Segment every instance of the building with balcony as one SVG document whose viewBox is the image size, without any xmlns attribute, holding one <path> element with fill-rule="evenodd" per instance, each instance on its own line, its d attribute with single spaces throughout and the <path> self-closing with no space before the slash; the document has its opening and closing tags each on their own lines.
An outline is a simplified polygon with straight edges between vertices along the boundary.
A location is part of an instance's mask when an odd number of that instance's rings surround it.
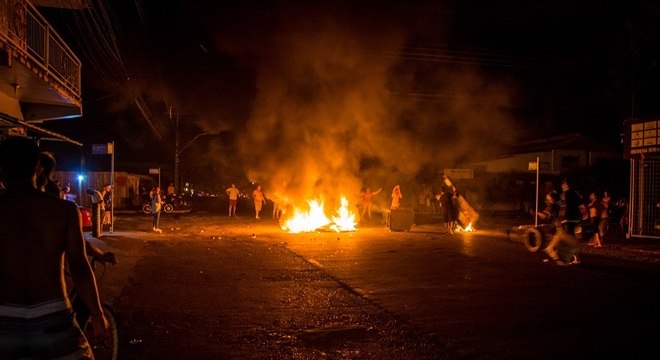
<svg viewBox="0 0 660 360">
<path fill-rule="evenodd" d="M 25 135 L 40 138 L 54 138 L 80 145 L 77 141 L 39 126 L 47 121 L 82 117 L 81 72 L 81 62 L 38 10 L 38 6 L 44 6 L 68 8 L 84 8 L 87 0 L 0 0 L 0 129 L 2 136 L 13 135 Z"/>
</svg>

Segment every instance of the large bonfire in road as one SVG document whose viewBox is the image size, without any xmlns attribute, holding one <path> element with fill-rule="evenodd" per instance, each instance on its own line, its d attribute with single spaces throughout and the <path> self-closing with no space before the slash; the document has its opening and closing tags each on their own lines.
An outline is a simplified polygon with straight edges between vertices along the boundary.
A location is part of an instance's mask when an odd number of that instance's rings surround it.
<svg viewBox="0 0 660 360">
<path fill-rule="evenodd" d="M 325 230 L 341 232 L 346 231 L 353 231 L 357 230 L 356 226 L 357 224 L 356 213 L 350 210 L 349 203 L 345 196 L 340 197 L 340 204 L 332 216 L 327 216 L 326 213 L 323 200 L 313 200 L 307 201 L 307 207 L 292 207 L 283 214 L 280 224 L 282 229 L 290 233 L 313 232 L 319 230 Z"/>
</svg>

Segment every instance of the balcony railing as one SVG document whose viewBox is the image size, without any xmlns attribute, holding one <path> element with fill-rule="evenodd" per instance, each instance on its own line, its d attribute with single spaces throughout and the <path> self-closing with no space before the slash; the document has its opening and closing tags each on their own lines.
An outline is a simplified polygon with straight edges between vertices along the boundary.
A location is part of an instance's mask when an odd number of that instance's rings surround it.
<svg viewBox="0 0 660 360">
<path fill-rule="evenodd" d="M 79 60 L 71 50 L 46 20 L 31 3 L 25 0 L 0 0 L 0 38 L 3 38 L 31 61 L 31 65 L 37 66 L 47 73 L 49 78 L 56 79 L 62 87 L 69 91 L 71 96 L 80 102 L 81 96 L 81 64 Z"/>
</svg>

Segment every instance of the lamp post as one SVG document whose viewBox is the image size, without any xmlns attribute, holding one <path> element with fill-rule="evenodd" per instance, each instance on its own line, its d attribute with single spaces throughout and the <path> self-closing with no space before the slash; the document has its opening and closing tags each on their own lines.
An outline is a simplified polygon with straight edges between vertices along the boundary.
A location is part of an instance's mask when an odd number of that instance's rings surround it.
<svg viewBox="0 0 660 360">
<path fill-rule="evenodd" d="M 175 160 L 174 173 L 174 183 L 177 191 L 180 192 L 180 178 L 179 180 L 180 154 L 185 150 L 195 141 L 200 137 L 204 135 L 208 135 L 207 131 L 202 133 L 198 134 L 194 137 L 187 143 L 183 147 L 179 148 L 178 135 L 175 144 L 175 157 L 174 162 Z"/>
</svg>

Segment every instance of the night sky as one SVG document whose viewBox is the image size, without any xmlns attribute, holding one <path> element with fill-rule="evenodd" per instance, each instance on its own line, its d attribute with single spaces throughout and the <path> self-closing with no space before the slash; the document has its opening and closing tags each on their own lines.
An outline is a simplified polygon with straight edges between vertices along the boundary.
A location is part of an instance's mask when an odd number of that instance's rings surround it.
<svg viewBox="0 0 660 360">
<path fill-rule="evenodd" d="M 154 164 L 172 165 L 177 115 L 182 146 L 199 134 L 206 131 L 182 153 L 183 176 L 211 189 L 234 181 L 252 181 L 266 184 L 271 189 L 295 189 L 303 195 L 405 181 L 424 168 L 450 168 L 498 151 L 517 141 L 577 132 L 618 147 L 624 118 L 657 116 L 659 31 L 660 6 L 642 1 L 456 1 L 434 2 L 386 1 L 95 1 L 95 8 L 80 12 L 51 9 L 44 13 L 83 61 L 84 118 L 46 125 L 86 144 L 116 140 L 118 166 L 145 168 Z M 67 167 L 67 150 L 59 150 Z M 81 150 L 69 147 L 79 160 Z"/>
</svg>

